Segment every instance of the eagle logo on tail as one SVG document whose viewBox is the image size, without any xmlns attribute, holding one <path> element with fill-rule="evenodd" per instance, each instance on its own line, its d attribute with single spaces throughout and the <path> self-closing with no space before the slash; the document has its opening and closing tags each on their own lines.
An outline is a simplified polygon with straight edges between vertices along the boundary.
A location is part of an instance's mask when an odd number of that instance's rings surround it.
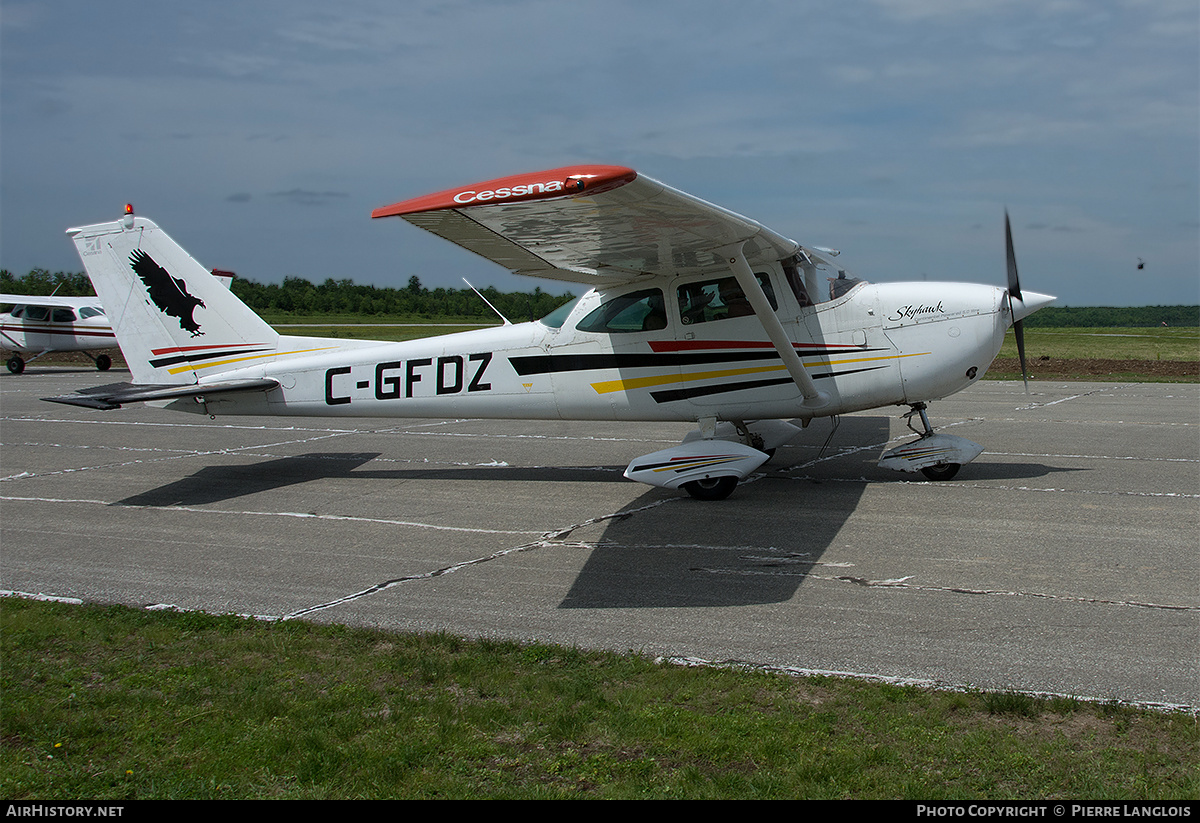
<svg viewBox="0 0 1200 823">
<path fill-rule="evenodd" d="M 196 307 L 206 307 L 203 301 L 189 293 L 184 279 L 174 277 L 141 249 L 134 251 L 129 258 L 131 267 L 145 285 L 150 299 L 163 313 L 177 318 L 182 329 L 190 332 L 193 337 L 203 334 L 198 323 L 193 319 L 193 312 Z"/>
</svg>

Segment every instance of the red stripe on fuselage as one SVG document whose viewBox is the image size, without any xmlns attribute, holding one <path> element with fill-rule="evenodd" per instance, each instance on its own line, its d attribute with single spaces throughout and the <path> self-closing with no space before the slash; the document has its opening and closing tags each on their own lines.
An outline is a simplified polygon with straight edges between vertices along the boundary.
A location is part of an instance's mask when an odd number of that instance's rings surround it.
<svg viewBox="0 0 1200 823">
<path fill-rule="evenodd" d="M 672 341 L 652 341 L 650 344 L 652 351 L 659 352 L 744 349 L 774 349 L 774 344 L 770 342 L 754 341 L 712 341 L 690 340 L 674 340 Z M 843 350 L 851 347 L 845 345 L 817 343 L 792 343 L 793 348 L 812 351 L 835 350 Z"/>
</svg>

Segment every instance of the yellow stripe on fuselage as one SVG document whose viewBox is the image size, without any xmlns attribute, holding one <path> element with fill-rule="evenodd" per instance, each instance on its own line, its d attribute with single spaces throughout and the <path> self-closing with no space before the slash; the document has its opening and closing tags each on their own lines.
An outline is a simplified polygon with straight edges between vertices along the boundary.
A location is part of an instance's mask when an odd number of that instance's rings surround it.
<svg viewBox="0 0 1200 823">
<path fill-rule="evenodd" d="M 600 394 L 690 381 L 770 372 L 784 370 L 783 364 L 745 369 L 732 369 L 684 374 L 665 374 L 592 383 L 592 387 Z"/>
<path fill-rule="evenodd" d="M 712 379 L 785 371 L 783 364 L 750 368 L 715 370 L 711 371 L 676 374 L 662 374 L 636 378 L 630 378 L 592 383 L 593 389 L 599 394 L 603 394 L 640 388 Z M 883 356 L 831 360 L 825 364 L 817 363 L 808 365 L 838 365 L 895 360 L 902 358 L 927 355 L 929 352 L 908 354 L 895 354 Z"/>
</svg>

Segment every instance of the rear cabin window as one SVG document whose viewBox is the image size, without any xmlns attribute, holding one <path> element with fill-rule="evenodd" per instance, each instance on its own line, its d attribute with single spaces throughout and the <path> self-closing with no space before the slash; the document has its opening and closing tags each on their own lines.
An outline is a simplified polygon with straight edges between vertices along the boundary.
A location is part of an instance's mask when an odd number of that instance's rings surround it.
<svg viewBox="0 0 1200 823">
<path fill-rule="evenodd" d="M 80 318 L 87 318 L 99 316 L 104 316 L 104 312 L 98 307 L 82 307 L 79 311 Z"/>
<path fill-rule="evenodd" d="M 54 308 L 51 317 L 52 322 L 65 323 L 75 322 L 76 318 L 75 312 L 71 309 L 67 308 Z"/>
<path fill-rule="evenodd" d="M 682 322 L 688 325 L 751 315 L 755 312 L 734 276 L 686 284 L 678 288 L 678 299 Z M 773 310 L 777 310 L 778 306 L 768 274 L 756 272 L 755 276 L 763 289 Z"/>
<path fill-rule="evenodd" d="M 539 320 L 539 322 L 546 326 L 556 329 L 561 328 L 580 298 L 576 298 L 563 304 Z"/>
<path fill-rule="evenodd" d="M 663 329 L 667 327 L 664 293 L 656 288 L 621 295 L 606 302 L 591 312 L 576 325 L 576 330 L 597 333 L 623 333 L 649 331 Z"/>
</svg>

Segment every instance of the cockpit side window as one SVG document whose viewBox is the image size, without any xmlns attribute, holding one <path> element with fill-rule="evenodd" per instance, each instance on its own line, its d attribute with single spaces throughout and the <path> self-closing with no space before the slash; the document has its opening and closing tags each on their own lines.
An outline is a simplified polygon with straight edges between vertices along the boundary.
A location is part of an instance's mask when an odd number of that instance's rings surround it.
<svg viewBox="0 0 1200 823">
<path fill-rule="evenodd" d="M 667 328 L 667 321 L 664 296 L 660 289 L 650 289 L 624 294 L 609 300 L 591 312 L 575 326 L 578 331 L 598 333 L 622 333 L 648 331 Z"/>
<path fill-rule="evenodd" d="M 50 315 L 49 308 L 44 306 L 27 306 L 23 315 L 27 320 L 40 321 L 47 321 Z"/>
<path fill-rule="evenodd" d="M 682 322 L 688 325 L 751 315 L 754 311 L 735 277 L 730 276 L 722 278 L 685 284 L 679 288 L 677 293 Z M 764 291 L 773 310 L 779 309 L 768 274 L 756 272 L 755 276 Z"/>
</svg>

